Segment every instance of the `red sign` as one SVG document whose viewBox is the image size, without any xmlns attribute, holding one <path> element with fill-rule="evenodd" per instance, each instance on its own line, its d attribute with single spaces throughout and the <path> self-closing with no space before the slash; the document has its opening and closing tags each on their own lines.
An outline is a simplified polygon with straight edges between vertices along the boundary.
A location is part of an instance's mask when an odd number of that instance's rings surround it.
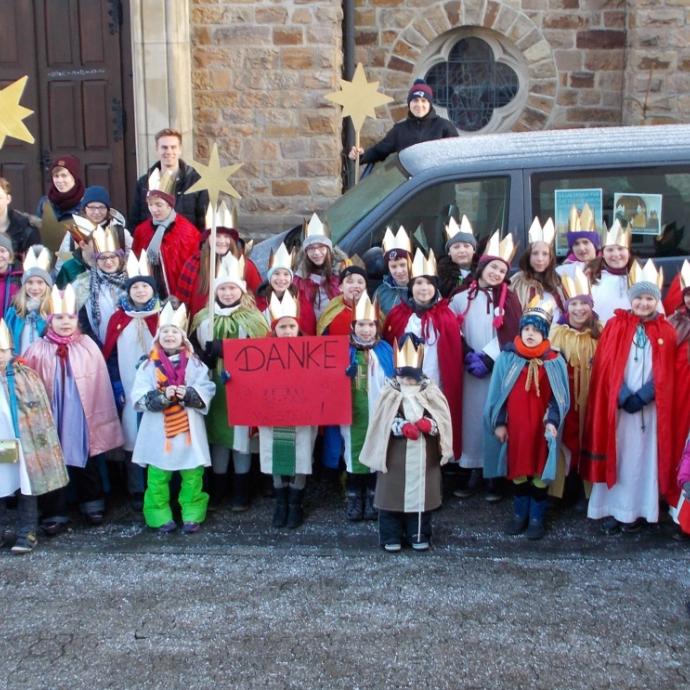
<svg viewBox="0 0 690 690">
<path fill-rule="evenodd" d="M 290 338 L 227 339 L 223 341 L 224 364 L 231 377 L 226 386 L 229 425 L 260 426 L 308 426 L 350 424 L 352 416 L 351 403 L 351 382 L 345 371 L 349 363 L 349 340 L 347 336 L 309 336 Z"/>
</svg>

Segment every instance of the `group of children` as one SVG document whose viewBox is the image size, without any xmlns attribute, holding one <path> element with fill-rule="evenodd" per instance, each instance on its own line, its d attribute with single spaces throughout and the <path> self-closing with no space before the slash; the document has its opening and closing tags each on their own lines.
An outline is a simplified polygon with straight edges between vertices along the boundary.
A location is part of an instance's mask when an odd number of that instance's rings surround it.
<svg viewBox="0 0 690 690">
<path fill-rule="evenodd" d="M 630 233 L 616 224 L 601 242 L 588 209 L 571 217 L 570 256 L 556 268 L 553 222 L 533 223 L 518 274 L 508 278 L 515 248 L 511 235 L 492 234 L 480 255 L 469 219 L 448 222 L 446 254 L 440 261 L 413 248 L 405 230 L 387 231 L 382 244 L 388 273 L 371 301 L 364 269 L 337 252 L 316 214 L 308 222 L 299 261 L 283 245 L 272 255 L 265 283 L 259 284 L 232 217 L 219 210 L 215 241 L 216 267 L 210 267 L 209 234 L 199 235 L 198 250 L 175 270 L 160 271 L 166 235 L 160 232 L 157 250 L 130 251 L 111 225 L 97 225 L 88 239 L 83 270 L 61 291 L 53 283 L 49 252 L 34 246 L 26 254 L 16 290 L 0 324 L 0 496 L 18 495 L 16 536 L 3 535 L 16 553 L 26 553 L 36 544 L 38 522 L 46 535 L 57 535 L 69 522 L 69 503 L 76 501 L 88 524 L 100 525 L 105 514 L 104 457 L 117 448 L 124 452 L 129 493 L 148 526 L 166 534 L 179 528 L 171 503 L 171 478 L 178 472 L 181 527 L 186 534 L 198 532 L 210 507 L 220 505 L 232 486 L 231 510 L 246 511 L 251 503 L 251 453 L 259 452 L 261 472 L 271 477 L 275 497 L 274 528 L 302 525 L 305 484 L 316 459 L 344 471 L 347 520 L 378 520 L 380 545 L 394 553 L 407 543 L 417 551 L 430 547 L 432 512 L 441 505 L 442 465 L 457 462 L 462 481 L 455 494 L 465 498 L 485 485 L 488 500 L 501 500 L 503 478 L 512 483 L 513 513 L 505 532 L 542 538 L 549 496 L 563 497 L 567 480 L 574 480 L 588 500 L 588 517 L 602 519 L 605 532 L 632 531 L 659 518 L 659 498 L 675 506 L 681 489 L 690 490 L 690 446 L 686 446 L 690 411 L 677 383 L 690 369 L 690 264 L 684 264 L 675 292 L 682 302 L 667 321 L 660 300 L 660 276 L 650 261 L 642 267 L 630 257 Z M 225 395 L 232 368 L 223 358 L 222 342 L 228 339 L 316 335 L 348 336 L 352 422 L 345 427 L 252 427 L 228 425 L 228 406 L 243 404 Z"/>
</svg>

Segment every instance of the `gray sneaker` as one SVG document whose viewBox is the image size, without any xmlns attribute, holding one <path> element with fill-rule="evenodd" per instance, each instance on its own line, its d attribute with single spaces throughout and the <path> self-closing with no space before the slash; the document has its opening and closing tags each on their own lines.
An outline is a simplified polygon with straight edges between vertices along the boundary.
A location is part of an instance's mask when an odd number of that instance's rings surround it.
<svg viewBox="0 0 690 690">
<path fill-rule="evenodd" d="M 30 532 L 25 535 L 19 536 L 11 550 L 12 553 L 19 555 L 30 553 L 38 543 L 37 537 L 35 532 Z"/>
</svg>

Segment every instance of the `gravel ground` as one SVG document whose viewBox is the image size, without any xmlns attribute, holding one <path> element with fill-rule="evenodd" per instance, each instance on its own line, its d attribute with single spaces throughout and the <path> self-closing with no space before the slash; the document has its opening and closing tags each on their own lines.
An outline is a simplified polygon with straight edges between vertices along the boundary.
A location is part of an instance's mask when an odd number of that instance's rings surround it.
<svg viewBox="0 0 690 690">
<path fill-rule="evenodd" d="M 375 524 L 346 524 L 337 487 L 322 480 L 313 483 L 307 499 L 308 521 L 296 531 L 270 529 L 271 499 L 258 499 L 248 513 L 237 515 L 226 509 L 211 514 L 202 532 L 194 536 L 153 534 L 124 503 L 112 509 L 103 528 L 85 528 L 77 521 L 72 531 L 41 544 L 32 555 L 20 558 L 1 552 L 3 614 L 0 620 L 1 688 L 126 688 L 564 688 L 671 688 L 687 686 L 690 676 L 690 620 L 684 606 L 690 595 L 690 546 L 671 540 L 674 529 L 668 522 L 635 535 L 601 537 L 596 526 L 572 511 L 552 511 L 548 536 L 538 544 L 503 536 L 500 529 L 510 510 L 509 501 L 489 507 L 479 495 L 463 503 L 450 498 L 434 518 L 434 546 L 431 552 L 390 555 L 378 550 Z"/>
</svg>

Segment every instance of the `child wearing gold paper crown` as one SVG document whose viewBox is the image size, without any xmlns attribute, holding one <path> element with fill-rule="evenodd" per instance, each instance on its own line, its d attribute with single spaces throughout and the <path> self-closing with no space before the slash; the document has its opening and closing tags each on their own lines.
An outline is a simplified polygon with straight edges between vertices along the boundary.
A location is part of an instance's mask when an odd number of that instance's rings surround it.
<svg viewBox="0 0 690 690">
<path fill-rule="evenodd" d="M 518 535 L 525 531 L 528 539 L 541 539 L 545 534 L 544 519 L 547 503 L 547 487 L 556 477 L 558 440 L 570 404 L 566 363 L 560 355 L 551 349 L 548 337 L 552 316 L 556 307 L 552 301 L 544 302 L 535 297 L 524 312 L 520 321 L 520 332 L 512 344 L 506 345 L 495 363 L 484 412 L 484 425 L 486 432 L 484 473 L 486 477 L 506 477 L 513 482 L 514 492 L 513 516 L 505 529 L 505 534 Z"/>
<path fill-rule="evenodd" d="M 376 488 L 374 505 L 379 511 L 379 544 L 388 552 L 399 552 L 405 538 L 414 550 L 423 551 L 429 548 L 432 529 L 432 511 L 441 506 L 441 466 L 453 458 L 451 417 L 447 401 L 439 387 L 423 373 L 422 364 L 425 349 L 421 345 L 415 348 L 409 336 L 401 350 L 395 343 L 395 377 L 386 380 L 373 415 L 370 420 L 365 441 L 360 453 L 360 461 L 377 472 Z"/>
<path fill-rule="evenodd" d="M 350 328 L 350 362 L 347 372 L 352 380 L 352 424 L 340 427 L 336 443 L 332 439 L 327 451 L 333 459 L 324 461 L 327 466 L 336 466 L 344 446 L 344 456 L 346 467 L 346 493 L 347 499 L 346 514 L 348 521 L 375 520 L 378 514 L 374 506 L 375 473 L 361 461 L 361 451 L 369 423 L 386 380 L 393 375 L 392 347 L 380 338 L 380 320 L 377 305 L 373 305 L 365 291 L 355 306 Z"/>
<path fill-rule="evenodd" d="M 287 527 L 292 529 L 300 526 L 304 519 L 303 502 L 306 478 L 312 471 L 312 454 L 317 432 L 317 426 L 259 427 L 261 472 L 272 475 L 276 498 L 276 504 L 272 523 L 275 528 Z M 273 294 L 269 306 L 271 314 L 271 331 L 275 337 L 296 337 L 300 336 L 298 306 L 290 292 L 286 291 L 281 301 Z"/>
<path fill-rule="evenodd" d="M 18 293 L 14 297 L 12 306 L 8 309 L 5 315 L 5 320 L 12 335 L 14 354 L 23 354 L 30 345 L 44 334 L 47 328 L 47 321 L 49 309 L 50 293 L 53 284 L 53 280 L 50 273 L 51 259 L 49 250 L 41 245 L 34 245 L 28 249 L 23 264 L 24 271 L 21 280 L 22 285 Z"/>
<path fill-rule="evenodd" d="M 460 224 L 451 216 L 445 228 L 447 240 L 445 246 L 446 255 L 441 257 L 438 262 L 439 288 L 443 296 L 449 298 L 459 290 L 464 281 L 472 272 L 477 244 L 473 229 L 466 215 L 463 215 Z"/>
<path fill-rule="evenodd" d="M 38 496 L 65 487 L 69 481 L 56 429 L 52 418 L 50 405 L 43 385 L 36 373 L 12 355 L 12 338 L 4 321 L 0 318 L 0 517 L 6 512 L 4 497 L 17 495 L 17 526 L 12 552 L 16 554 L 29 553 L 37 543 L 38 515 Z M 0 545 L 8 542 L 7 533 L 3 524 L 0 528 Z"/>
<path fill-rule="evenodd" d="M 205 519 L 209 497 L 203 490 L 204 467 L 211 465 L 204 421 L 216 388 L 210 379 L 208 369 L 195 354 L 186 334 L 187 324 L 186 306 L 182 304 L 175 310 L 169 301 L 159 315 L 158 329 L 149 356 L 137 370 L 131 395 L 136 410 L 143 413 L 132 457 L 133 462 L 147 468 L 147 487 L 144 496 L 143 512 L 146 525 L 163 533 L 170 533 L 177 528 L 170 505 L 170 482 L 173 472 L 180 472 L 181 484 L 178 500 L 180 505 L 184 532 L 189 535 L 198 532 Z"/>
<path fill-rule="evenodd" d="M 229 426 L 228 419 L 226 391 L 223 382 L 223 364 L 222 341 L 227 339 L 261 337 L 268 335 L 269 329 L 261 312 L 256 308 L 253 296 L 248 292 L 244 276 L 244 258 L 237 260 L 233 254 L 227 254 L 222 262 L 214 283 L 215 298 L 214 305 L 213 332 L 207 309 L 200 310 L 194 319 L 193 325 L 199 344 L 205 349 L 207 365 L 212 369 L 216 390 L 207 418 L 207 430 L 211 449 L 213 472 L 211 477 L 212 505 L 220 503 L 226 492 L 229 478 L 228 471 L 231 452 L 234 469 L 232 502 L 231 509 L 237 513 L 249 509 L 250 489 L 249 482 L 251 463 L 249 426 Z"/>
<path fill-rule="evenodd" d="M 412 244 L 402 224 L 394 235 L 390 228 L 386 228 L 382 243 L 384 265 L 387 271 L 374 294 L 374 299 L 378 304 L 384 317 L 396 306 L 408 298 L 408 289 L 412 268 Z"/>
<path fill-rule="evenodd" d="M 28 366 L 36 371 L 46 388 L 71 481 L 75 487 L 80 509 L 90 524 L 99 525 L 103 520 L 105 507 L 103 490 L 98 465 L 99 455 L 122 445 L 123 439 L 121 428 L 109 381 L 106 364 L 97 344 L 79 331 L 75 293 L 69 284 L 62 293 L 54 286 L 51 293 L 49 324 L 46 334 L 28 348 L 24 356 Z M 58 534 L 69 523 L 66 488 L 44 495 L 42 502 L 42 529 L 49 535 Z"/>
</svg>

